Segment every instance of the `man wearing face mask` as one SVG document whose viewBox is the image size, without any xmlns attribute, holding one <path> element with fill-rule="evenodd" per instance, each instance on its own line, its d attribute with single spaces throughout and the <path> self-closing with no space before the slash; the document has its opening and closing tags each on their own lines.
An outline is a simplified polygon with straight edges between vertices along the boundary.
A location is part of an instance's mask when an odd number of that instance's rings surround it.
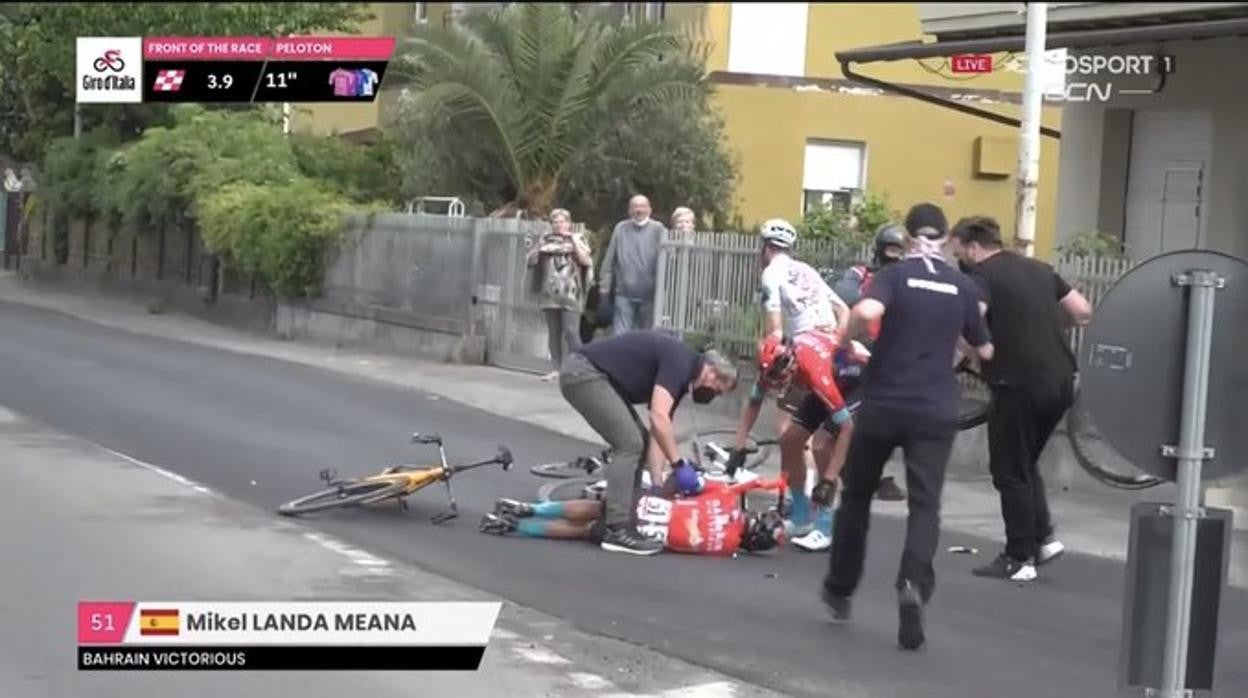
<svg viewBox="0 0 1248 698">
<path fill-rule="evenodd" d="M 671 467 L 674 482 L 683 483 L 698 480 L 691 463 L 681 457 L 674 435 L 673 420 L 675 410 L 687 392 L 697 404 L 704 404 L 736 387 L 737 367 L 715 350 L 697 353 L 678 339 L 655 331 L 634 331 L 587 345 L 572 353 L 565 362 L 560 377 L 561 392 L 567 401 L 609 445 L 614 453 L 606 472 L 607 486 L 604 498 L 604 535 L 601 545 L 603 550 L 648 556 L 662 551 L 663 543 L 639 534 L 633 519 L 633 504 L 639 496 L 646 449 L 652 435 L 657 448 Z M 645 404 L 649 407 L 650 431 L 646 429 L 632 406 Z"/>
<path fill-rule="evenodd" d="M 952 364 L 960 339 L 965 339 L 983 361 L 992 359 L 993 347 L 982 316 L 979 290 L 974 282 L 945 262 L 940 252 L 949 230 L 943 211 L 933 204 L 918 204 L 911 209 L 904 223 L 910 239 L 906 258 L 879 271 L 865 297 L 854 307 L 844 342 L 867 334 L 868 325 L 879 319 L 880 329 L 861 389 L 862 401 L 844 470 L 841 505 L 836 516 L 828 574 L 823 581 L 822 598 L 834 619 L 844 621 L 850 618 L 851 599 L 862 577 L 872 500 L 886 462 L 896 448 L 902 448 L 906 468 L 909 512 L 904 547 L 896 582 L 899 608 L 899 646 L 915 651 L 925 643 L 923 612 L 936 587 L 933 561 L 939 540 L 941 495 L 947 466 L 956 433 L 960 393 Z"/>
<path fill-rule="evenodd" d="M 619 222 L 614 229 L 600 266 L 602 273 L 599 285 L 600 303 L 610 303 L 613 332 L 617 336 L 634 329 L 649 329 L 653 327 L 653 304 L 657 279 L 657 263 L 662 243 L 668 232 L 663 224 L 651 218 L 651 206 L 647 197 L 638 194 L 629 201 L 629 219 Z"/>
</svg>

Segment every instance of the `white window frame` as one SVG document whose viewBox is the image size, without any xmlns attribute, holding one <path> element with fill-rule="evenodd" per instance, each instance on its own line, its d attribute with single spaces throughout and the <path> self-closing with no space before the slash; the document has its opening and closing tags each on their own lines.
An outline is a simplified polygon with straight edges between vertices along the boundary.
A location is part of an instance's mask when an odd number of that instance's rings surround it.
<svg viewBox="0 0 1248 698">
<path fill-rule="evenodd" d="M 865 190 L 867 177 L 867 161 L 868 151 L 866 142 L 832 139 L 810 138 L 805 141 L 803 152 L 803 168 L 802 191 L 800 204 L 803 214 L 812 209 L 816 202 L 826 204 L 830 201 L 833 207 L 838 207 L 847 211 L 860 201 Z M 811 182 L 807 168 L 807 156 L 811 146 L 824 146 L 858 150 L 858 172 L 853 186 L 824 186 L 822 182 Z"/>
<path fill-rule="evenodd" d="M 428 3 L 424 2 L 416 2 L 414 9 L 414 22 L 418 24 L 427 24 L 429 20 L 428 17 Z"/>
</svg>

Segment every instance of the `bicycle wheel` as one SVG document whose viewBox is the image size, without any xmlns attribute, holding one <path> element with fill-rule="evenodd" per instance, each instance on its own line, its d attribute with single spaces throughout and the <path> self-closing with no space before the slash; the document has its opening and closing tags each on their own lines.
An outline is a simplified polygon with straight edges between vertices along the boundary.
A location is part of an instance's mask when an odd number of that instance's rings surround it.
<svg viewBox="0 0 1248 698">
<path fill-rule="evenodd" d="M 959 431 L 969 430 L 986 423 L 991 409 L 991 392 L 982 375 L 972 369 L 966 368 L 958 370 L 958 381 L 960 389 L 960 399 L 958 423 Z"/>
<path fill-rule="evenodd" d="M 602 471 L 603 465 L 599 458 L 591 457 L 579 457 L 569 461 L 545 463 L 529 467 L 531 473 L 536 476 L 553 479 L 576 479 L 596 475 Z"/>
<path fill-rule="evenodd" d="M 1109 486 L 1126 490 L 1143 490 L 1162 484 L 1167 480 L 1139 472 L 1133 465 L 1120 456 L 1100 434 L 1090 414 L 1084 408 L 1076 395 L 1075 403 L 1067 413 L 1065 425 L 1068 440 L 1077 463 L 1094 479 Z"/>
<path fill-rule="evenodd" d="M 603 491 L 605 491 L 605 482 L 596 478 L 567 479 L 559 482 L 548 483 L 539 487 L 537 495 L 538 501 L 544 502 L 555 501 L 568 501 L 586 499 L 601 500 Z"/>
<path fill-rule="evenodd" d="M 281 505 L 278 510 L 280 514 L 288 516 L 311 513 L 336 508 L 347 508 L 382 500 L 399 495 L 403 490 L 403 484 L 398 481 L 349 481 L 339 486 L 327 488 Z"/>
<path fill-rule="evenodd" d="M 703 466 L 707 471 L 722 471 L 726 468 L 727 460 L 735 444 L 736 428 L 723 428 L 704 431 L 694 435 L 701 448 L 700 458 Z M 753 470 L 766 461 L 771 453 L 772 445 L 769 441 L 762 444 L 752 437 L 748 437 L 746 447 L 747 457 L 744 469 Z"/>
</svg>

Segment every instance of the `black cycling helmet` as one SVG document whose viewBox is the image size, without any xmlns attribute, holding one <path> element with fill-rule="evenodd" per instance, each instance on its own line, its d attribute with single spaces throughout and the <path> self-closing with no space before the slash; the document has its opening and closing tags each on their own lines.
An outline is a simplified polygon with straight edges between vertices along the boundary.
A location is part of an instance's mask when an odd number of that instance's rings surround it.
<svg viewBox="0 0 1248 698">
<path fill-rule="evenodd" d="M 873 263 L 878 267 L 893 261 L 897 261 L 897 258 L 890 257 L 884 253 L 887 247 L 896 246 L 904 250 L 907 244 L 908 233 L 902 225 L 894 223 L 887 223 L 878 229 L 875 237 Z"/>
<path fill-rule="evenodd" d="M 762 552 L 774 548 L 784 540 L 784 520 L 780 513 L 773 509 L 763 513 L 753 512 L 747 512 L 744 530 L 741 543 L 742 549 L 748 552 Z"/>
</svg>

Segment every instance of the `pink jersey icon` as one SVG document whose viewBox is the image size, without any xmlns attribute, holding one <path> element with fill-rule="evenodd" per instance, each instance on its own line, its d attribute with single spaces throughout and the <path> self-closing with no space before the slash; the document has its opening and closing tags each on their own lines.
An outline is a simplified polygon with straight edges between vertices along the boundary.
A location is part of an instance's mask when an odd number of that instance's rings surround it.
<svg viewBox="0 0 1248 698">
<path fill-rule="evenodd" d="M 339 68 L 331 73 L 329 77 L 329 84 L 333 85 L 334 96 L 352 97 L 356 95 L 358 77 L 354 71 L 350 71 Z"/>
</svg>

